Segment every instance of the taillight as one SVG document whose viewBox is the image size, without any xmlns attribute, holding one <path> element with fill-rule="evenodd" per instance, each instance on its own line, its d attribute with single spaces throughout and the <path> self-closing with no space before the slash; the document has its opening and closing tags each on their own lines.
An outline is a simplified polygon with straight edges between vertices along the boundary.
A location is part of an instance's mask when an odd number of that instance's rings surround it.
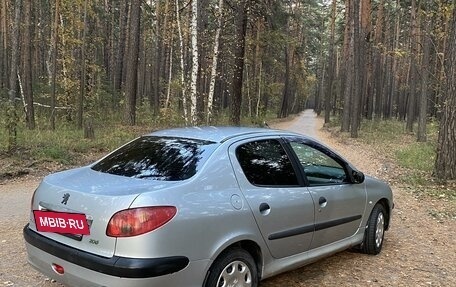
<svg viewBox="0 0 456 287">
<path fill-rule="evenodd" d="M 113 215 L 108 224 L 106 234 L 112 237 L 128 237 L 135 236 L 155 230 L 168 222 L 177 214 L 177 208 L 173 206 L 155 206 L 153 207 L 145 207 L 123 210 Z"/>
</svg>

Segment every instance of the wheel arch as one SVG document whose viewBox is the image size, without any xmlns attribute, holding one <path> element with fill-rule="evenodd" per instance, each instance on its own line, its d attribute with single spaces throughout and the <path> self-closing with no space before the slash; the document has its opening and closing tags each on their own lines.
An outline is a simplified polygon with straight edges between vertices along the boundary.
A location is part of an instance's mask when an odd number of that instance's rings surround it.
<svg viewBox="0 0 456 287">
<path fill-rule="evenodd" d="M 377 204 L 381 204 L 384 208 L 386 212 L 385 216 L 386 218 L 385 230 L 388 230 L 390 225 L 391 213 L 392 208 L 391 204 L 388 199 L 384 198 L 383 198 L 378 201 L 377 200 Z"/>
<path fill-rule="evenodd" d="M 251 255 L 254 260 L 256 267 L 257 267 L 258 279 L 260 281 L 262 277 L 263 269 L 263 255 L 260 247 L 255 241 L 248 239 L 243 239 L 245 240 L 240 240 L 233 243 L 225 247 L 217 254 L 209 267 L 204 280 L 203 286 L 205 286 L 207 279 L 213 264 L 214 264 L 215 260 L 231 249 L 236 248 L 240 248 L 246 251 Z"/>
</svg>

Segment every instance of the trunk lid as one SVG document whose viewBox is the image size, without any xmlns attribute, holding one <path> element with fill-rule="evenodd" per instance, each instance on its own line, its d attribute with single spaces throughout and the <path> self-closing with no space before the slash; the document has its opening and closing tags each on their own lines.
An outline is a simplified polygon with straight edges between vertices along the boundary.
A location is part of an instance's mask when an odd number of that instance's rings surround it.
<svg viewBox="0 0 456 287">
<path fill-rule="evenodd" d="M 36 231 L 36 227 L 33 210 L 43 210 L 84 214 L 90 227 L 90 235 L 79 236 L 68 236 L 56 233 L 46 232 L 40 232 L 40 234 L 66 245 L 105 257 L 111 257 L 115 254 L 116 238 L 106 236 L 106 227 L 113 214 L 121 210 L 128 209 L 136 197 L 142 193 L 164 188 L 176 184 L 175 182 L 169 182 L 130 178 L 95 171 L 88 167 L 84 167 L 50 175 L 45 178 L 37 189 L 32 202 L 32 211 L 30 217 L 30 228 Z"/>
</svg>

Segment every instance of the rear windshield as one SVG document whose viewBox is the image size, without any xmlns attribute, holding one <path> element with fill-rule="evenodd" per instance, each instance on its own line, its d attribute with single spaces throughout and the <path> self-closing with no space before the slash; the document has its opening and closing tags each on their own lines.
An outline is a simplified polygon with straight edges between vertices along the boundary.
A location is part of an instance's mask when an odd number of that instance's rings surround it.
<svg viewBox="0 0 456 287">
<path fill-rule="evenodd" d="M 192 139 L 164 137 L 144 136 L 133 141 L 112 153 L 94 165 L 92 169 L 98 171 L 111 174 L 135 178 L 140 178 L 167 181 L 176 181 L 188 179 L 194 175 L 217 146 L 214 142 Z"/>
</svg>

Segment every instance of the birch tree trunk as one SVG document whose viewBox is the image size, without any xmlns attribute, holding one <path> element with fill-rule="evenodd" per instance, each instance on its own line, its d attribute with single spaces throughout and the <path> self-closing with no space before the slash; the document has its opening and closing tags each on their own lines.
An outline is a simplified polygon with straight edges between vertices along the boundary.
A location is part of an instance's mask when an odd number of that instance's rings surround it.
<svg viewBox="0 0 456 287">
<path fill-rule="evenodd" d="M 260 61 L 259 68 L 258 82 L 257 99 L 256 106 L 256 110 L 255 114 L 256 118 L 259 118 L 259 114 L 261 98 L 261 89 L 262 81 L 261 83 L 262 75 L 262 61 Z"/>
<path fill-rule="evenodd" d="M 184 119 L 185 125 L 189 124 L 188 123 L 187 97 L 187 87 L 184 74 L 185 74 L 184 58 L 184 54 L 182 30 L 180 17 L 179 6 L 179 0 L 176 0 L 176 14 L 179 38 L 180 58 L 180 63 L 181 73 L 180 77 L 182 93 L 182 100 Z"/>
<path fill-rule="evenodd" d="M 215 83 L 217 68 L 218 57 L 219 41 L 221 29 L 222 21 L 223 6 L 224 0 L 219 0 L 218 9 L 218 13 L 217 27 L 215 36 L 213 53 L 212 62 L 210 81 L 208 97 L 207 110 L 207 124 L 211 123 L 212 117 L 213 103 L 214 95 Z"/>
<path fill-rule="evenodd" d="M 166 114 L 169 108 L 170 100 L 171 89 L 172 75 L 173 56 L 173 44 L 171 41 L 170 46 L 170 50 L 169 55 L 170 53 L 169 59 L 169 63 L 168 80 L 167 91 L 164 108 L 165 108 L 165 112 Z M 171 35 L 174 31 L 174 29 L 172 29 L 172 32 Z"/>
<path fill-rule="evenodd" d="M 197 20 L 198 2 L 197 0 L 193 0 L 191 5 L 192 5 L 191 30 L 191 39 L 192 61 L 192 65 L 190 85 L 190 101 L 191 99 L 190 109 L 191 125 L 198 125 L 197 108 L 197 86 L 198 64 L 198 54 L 197 31 Z"/>
<path fill-rule="evenodd" d="M 17 126 L 16 101 L 17 77 L 17 73 L 19 61 L 19 29 L 21 14 L 21 0 L 15 0 L 15 11 L 14 22 L 12 27 L 11 40 L 11 67 L 9 79 L 9 102 L 7 108 L 7 117 L 8 143 L 8 149 L 11 153 L 16 147 L 17 143 Z"/>
</svg>

